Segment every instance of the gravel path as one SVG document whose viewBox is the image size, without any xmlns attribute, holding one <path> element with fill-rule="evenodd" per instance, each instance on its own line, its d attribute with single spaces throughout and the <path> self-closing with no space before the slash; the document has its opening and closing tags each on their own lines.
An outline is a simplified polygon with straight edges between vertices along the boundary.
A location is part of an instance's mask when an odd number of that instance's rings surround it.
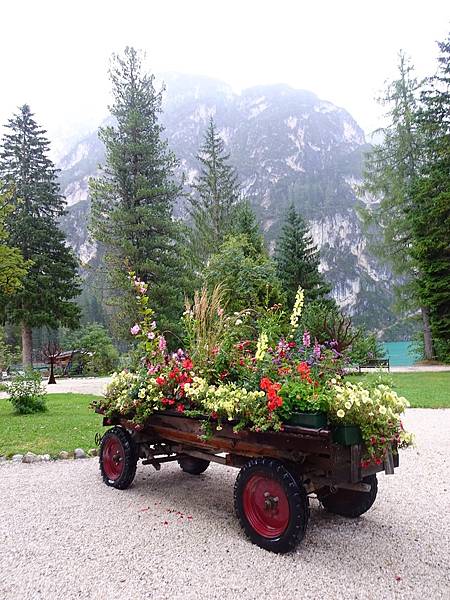
<svg viewBox="0 0 450 600">
<path fill-rule="evenodd" d="M 293 554 L 277 556 L 250 544 L 241 532 L 234 514 L 232 496 L 236 470 L 214 465 L 198 478 L 185 474 L 175 464 L 169 463 L 158 474 L 150 467 L 139 466 L 134 486 L 123 492 L 108 488 L 100 481 L 97 459 L 31 464 L 0 463 L 0 596 L 1 600 L 54 599 L 118 600 L 211 599 L 325 599 L 450 598 L 449 514 L 450 410 L 409 410 L 406 422 L 417 434 L 417 448 L 402 453 L 400 468 L 395 476 L 379 475 L 380 490 L 377 502 L 364 517 L 352 521 L 325 513 L 316 501 L 312 501 L 310 525 L 304 541 Z"/>
</svg>

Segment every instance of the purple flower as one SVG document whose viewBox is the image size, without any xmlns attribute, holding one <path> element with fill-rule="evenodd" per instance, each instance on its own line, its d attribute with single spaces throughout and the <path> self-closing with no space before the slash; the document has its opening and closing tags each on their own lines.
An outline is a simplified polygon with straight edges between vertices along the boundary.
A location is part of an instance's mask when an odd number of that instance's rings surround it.
<svg viewBox="0 0 450 600">
<path fill-rule="evenodd" d="M 130 331 L 132 335 L 136 335 L 140 333 L 141 329 L 139 325 L 137 324 L 135 324 L 130 330 Z"/>
<path fill-rule="evenodd" d="M 303 345 L 303 346 L 308 347 L 310 347 L 311 341 L 310 334 L 308 331 L 304 331 L 303 336 L 303 341 L 302 339 Z"/>
<path fill-rule="evenodd" d="M 316 340 L 315 342 L 313 352 L 313 353 L 316 358 L 320 358 L 321 354 L 321 350 L 320 346 Z"/>
</svg>

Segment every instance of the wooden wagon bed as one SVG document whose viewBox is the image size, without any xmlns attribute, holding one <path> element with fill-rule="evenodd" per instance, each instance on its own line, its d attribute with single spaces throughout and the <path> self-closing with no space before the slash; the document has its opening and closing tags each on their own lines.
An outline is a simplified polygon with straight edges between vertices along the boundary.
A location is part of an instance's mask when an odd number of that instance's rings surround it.
<svg viewBox="0 0 450 600">
<path fill-rule="evenodd" d="M 235 507 L 240 522 L 247 535 L 253 542 L 266 549 L 277 552 L 289 552 L 304 535 L 309 515 L 308 495 L 315 493 L 327 510 L 349 517 L 358 517 L 372 506 L 377 493 L 376 472 L 392 474 L 399 463 L 395 447 L 387 452 L 383 463 L 362 467 L 363 446 L 357 444 L 346 446 L 333 442 L 333 432 L 327 428 L 317 429 L 295 426 L 285 426 L 283 431 L 258 432 L 247 430 L 233 432 L 233 423 L 225 423 L 219 431 L 213 425 L 213 434 L 204 440 L 201 421 L 167 410 L 151 416 L 143 426 L 122 418 L 103 417 L 103 426 L 112 426 L 100 440 L 100 466 L 104 482 L 119 489 L 126 489 L 133 481 L 138 460 L 159 470 L 164 462 L 177 461 L 184 472 L 196 475 L 203 473 L 211 462 L 240 468 L 235 487 Z"/>
</svg>

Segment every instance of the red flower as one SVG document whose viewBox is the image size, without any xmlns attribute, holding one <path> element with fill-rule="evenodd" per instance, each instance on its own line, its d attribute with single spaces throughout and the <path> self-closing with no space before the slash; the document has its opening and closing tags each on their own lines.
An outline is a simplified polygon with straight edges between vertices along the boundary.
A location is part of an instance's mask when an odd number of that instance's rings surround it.
<svg viewBox="0 0 450 600">
<path fill-rule="evenodd" d="M 162 386 L 166 383 L 165 378 L 160 376 L 155 379 L 157 385 Z"/>
<path fill-rule="evenodd" d="M 310 368 L 308 364 L 305 362 L 300 362 L 297 366 L 297 370 L 302 377 L 302 378 L 310 375 Z"/>
<path fill-rule="evenodd" d="M 185 409 L 185 407 L 181 402 L 179 405 L 178 403 L 176 410 L 181 413 L 183 413 Z"/>
<path fill-rule="evenodd" d="M 175 404 L 175 400 L 173 399 L 169 399 L 168 402 L 169 405 L 171 405 Z"/>
<path fill-rule="evenodd" d="M 190 358 L 185 358 L 187 359 L 183 360 L 182 365 L 183 369 L 190 370 L 193 368 L 193 364 Z"/>
<path fill-rule="evenodd" d="M 293 348 L 296 347 L 296 343 L 293 341 L 292 341 L 288 343 L 289 348 Z"/>
<path fill-rule="evenodd" d="M 218 415 L 216 412 L 211 412 L 210 416 L 212 417 L 210 418 L 217 419 Z"/>
<path fill-rule="evenodd" d="M 376 458 L 375 461 L 376 464 L 379 465 L 382 463 L 382 459 L 380 458 Z"/>
<path fill-rule="evenodd" d="M 263 377 L 260 382 L 260 387 L 261 389 L 266 391 L 271 387 L 272 383 L 270 379 L 266 377 Z"/>
</svg>

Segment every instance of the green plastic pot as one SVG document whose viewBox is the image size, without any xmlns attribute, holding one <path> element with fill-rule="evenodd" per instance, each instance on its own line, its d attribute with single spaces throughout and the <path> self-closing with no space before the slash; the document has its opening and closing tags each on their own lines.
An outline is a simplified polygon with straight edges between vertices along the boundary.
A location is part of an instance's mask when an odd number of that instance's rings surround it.
<svg viewBox="0 0 450 600">
<path fill-rule="evenodd" d="M 358 426 L 350 425 L 341 425 L 333 428 L 333 441 L 340 444 L 345 446 L 349 446 L 355 444 L 362 444 L 362 438 L 360 429 Z"/>
<path fill-rule="evenodd" d="M 288 425 L 302 426 L 304 427 L 315 428 L 321 428 L 327 426 L 327 414 L 323 412 L 310 413 L 304 412 L 293 412 L 287 422 Z"/>
</svg>

